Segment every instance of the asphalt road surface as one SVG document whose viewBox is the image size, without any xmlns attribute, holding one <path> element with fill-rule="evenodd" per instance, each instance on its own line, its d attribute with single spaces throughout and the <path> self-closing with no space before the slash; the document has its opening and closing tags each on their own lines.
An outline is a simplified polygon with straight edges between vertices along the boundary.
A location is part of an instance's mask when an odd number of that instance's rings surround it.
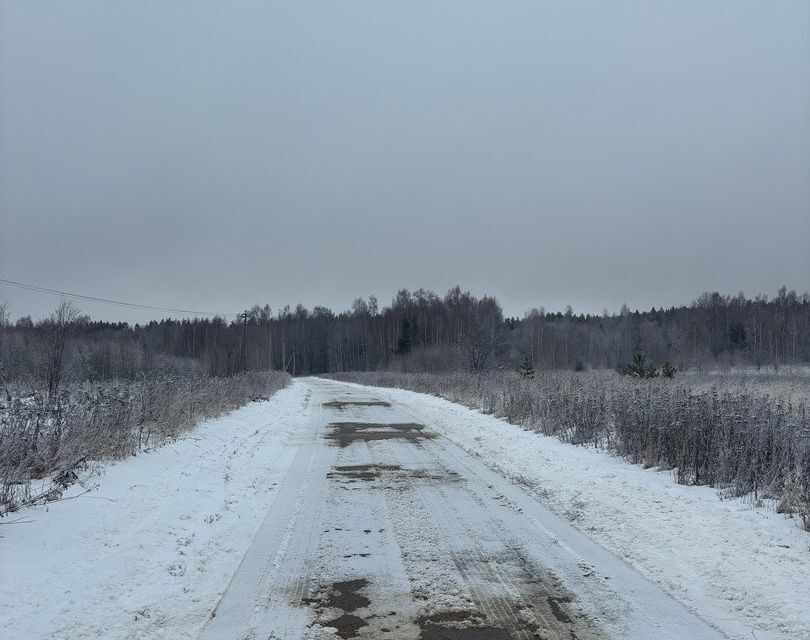
<svg viewBox="0 0 810 640">
<path fill-rule="evenodd" d="M 295 458 L 256 536 L 200 637 L 205 640 L 242 639 L 364 638 L 400 640 L 657 639 L 699 640 L 725 638 L 618 558 L 612 555 L 516 485 L 403 411 L 356 386 L 308 378 L 312 418 L 297 437 Z"/>
</svg>

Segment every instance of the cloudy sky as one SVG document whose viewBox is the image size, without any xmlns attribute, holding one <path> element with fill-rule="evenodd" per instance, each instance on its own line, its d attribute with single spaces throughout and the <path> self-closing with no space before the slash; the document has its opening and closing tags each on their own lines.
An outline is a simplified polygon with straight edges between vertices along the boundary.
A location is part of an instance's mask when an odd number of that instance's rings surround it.
<svg viewBox="0 0 810 640">
<path fill-rule="evenodd" d="M 499 297 L 508 314 L 520 314 L 531 305 L 591 311 L 689 302 L 704 290 L 773 294 L 780 285 L 810 290 L 810 1 L 576 2 L 330 2 L 1 2 L 0 17 L 0 279 L 153 305 L 227 312 L 257 303 L 348 306 L 355 297 L 373 293 L 386 303 L 398 288 L 428 287 L 442 293 L 453 284 Z M 56 298 L 0 286 L 15 315 L 45 315 Z M 141 321 L 158 314 L 82 302 L 80 308 L 96 317 Z"/>
</svg>

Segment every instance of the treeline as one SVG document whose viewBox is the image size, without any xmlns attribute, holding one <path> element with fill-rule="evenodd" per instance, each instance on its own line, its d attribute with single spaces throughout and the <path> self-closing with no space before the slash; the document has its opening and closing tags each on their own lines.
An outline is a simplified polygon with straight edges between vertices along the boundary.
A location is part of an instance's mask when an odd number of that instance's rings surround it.
<svg viewBox="0 0 810 640">
<path fill-rule="evenodd" d="M 753 365 L 760 367 L 810 362 L 810 296 L 806 293 L 800 295 L 783 287 L 773 299 L 761 294 L 750 300 L 741 293 L 736 296 L 724 296 L 718 293 L 704 293 L 690 305 L 631 312 L 625 305 L 619 314 L 595 316 L 574 314 L 570 308 L 563 314 L 545 314 L 540 310 L 533 310 L 521 321 L 511 322 L 513 348 L 518 352 L 529 353 L 538 368 L 550 369 L 587 367 L 622 370 L 635 354 L 642 354 L 655 363 L 671 362 L 680 369 L 700 367 Z"/>
<path fill-rule="evenodd" d="M 770 366 L 810 362 L 810 296 L 782 288 L 774 298 L 704 294 L 690 305 L 641 311 L 622 310 L 617 314 L 582 315 L 569 308 L 562 314 L 533 309 L 522 318 L 506 318 L 494 297 L 479 298 L 455 286 L 442 297 L 428 290 L 400 291 L 388 306 L 380 307 L 375 297 L 356 299 L 349 310 L 337 313 L 320 305 L 310 310 L 300 305 L 274 312 L 267 306 L 255 306 L 239 319 L 160 320 L 141 325 L 100 322 L 74 313 L 35 322 L 26 316 L 12 323 L 0 312 L 0 354 L 5 380 L 36 378 L 46 382 L 56 363 L 67 378 L 85 380 L 134 379 L 145 371 L 198 372 L 220 377 L 246 370 L 284 370 L 294 375 L 357 370 L 394 369 L 404 371 L 484 370 L 494 368 L 515 368 L 528 357 L 537 369 L 623 368 L 638 352 L 659 365 L 668 361 L 681 368 L 747 365 Z M 55 352 L 61 335 L 63 347 L 61 354 Z"/>
</svg>

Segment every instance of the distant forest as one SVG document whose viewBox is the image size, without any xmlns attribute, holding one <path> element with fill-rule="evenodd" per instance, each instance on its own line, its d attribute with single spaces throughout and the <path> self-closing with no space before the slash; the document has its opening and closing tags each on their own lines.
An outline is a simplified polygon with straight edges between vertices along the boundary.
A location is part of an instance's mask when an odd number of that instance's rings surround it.
<svg viewBox="0 0 810 640">
<path fill-rule="evenodd" d="M 655 364 L 670 362 L 678 368 L 748 365 L 773 366 L 810 362 L 810 296 L 782 288 L 775 297 L 726 296 L 706 292 L 690 305 L 633 312 L 625 307 L 617 314 L 579 315 L 569 307 L 563 314 L 533 309 L 520 318 L 506 318 L 494 297 L 479 298 L 456 286 L 442 297 L 426 290 L 400 290 L 388 306 L 380 307 L 375 297 L 355 300 L 350 309 L 338 314 L 320 305 L 310 310 L 300 305 L 279 310 L 255 306 L 240 319 L 229 322 L 221 318 L 153 321 L 143 325 L 94 321 L 63 302 L 58 313 L 37 323 L 26 317 L 10 323 L 6 309 L 0 308 L 0 363 L 6 381 L 43 378 L 53 367 L 56 355 L 65 379 L 84 380 L 132 379 L 152 369 L 226 376 L 244 370 L 284 370 L 294 375 L 361 370 L 392 369 L 407 371 L 479 370 L 517 367 L 529 359 L 537 369 L 621 369 L 639 352 Z"/>
</svg>

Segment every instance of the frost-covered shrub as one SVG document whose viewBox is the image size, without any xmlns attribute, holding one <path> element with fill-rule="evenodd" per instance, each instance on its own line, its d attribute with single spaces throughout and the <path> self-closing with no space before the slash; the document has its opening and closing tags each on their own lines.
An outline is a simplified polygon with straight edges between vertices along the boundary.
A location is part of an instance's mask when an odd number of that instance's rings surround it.
<svg viewBox="0 0 810 640">
<path fill-rule="evenodd" d="M 173 439 L 202 419 L 215 417 L 255 399 L 264 398 L 286 385 L 289 375 L 278 372 L 248 372 L 224 378 L 218 378 L 201 375 L 169 376 L 96 384 L 68 385 L 52 398 L 45 392 L 15 389 L 10 402 L 5 397 L 0 402 L 0 514 L 30 499 L 30 481 L 51 477 L 56 487 L 46 484 L 48 492 L 58 491 L 58 484 L 67 484 L 77 467 L 95 460 L 122 458 Z"/>
</svg>

